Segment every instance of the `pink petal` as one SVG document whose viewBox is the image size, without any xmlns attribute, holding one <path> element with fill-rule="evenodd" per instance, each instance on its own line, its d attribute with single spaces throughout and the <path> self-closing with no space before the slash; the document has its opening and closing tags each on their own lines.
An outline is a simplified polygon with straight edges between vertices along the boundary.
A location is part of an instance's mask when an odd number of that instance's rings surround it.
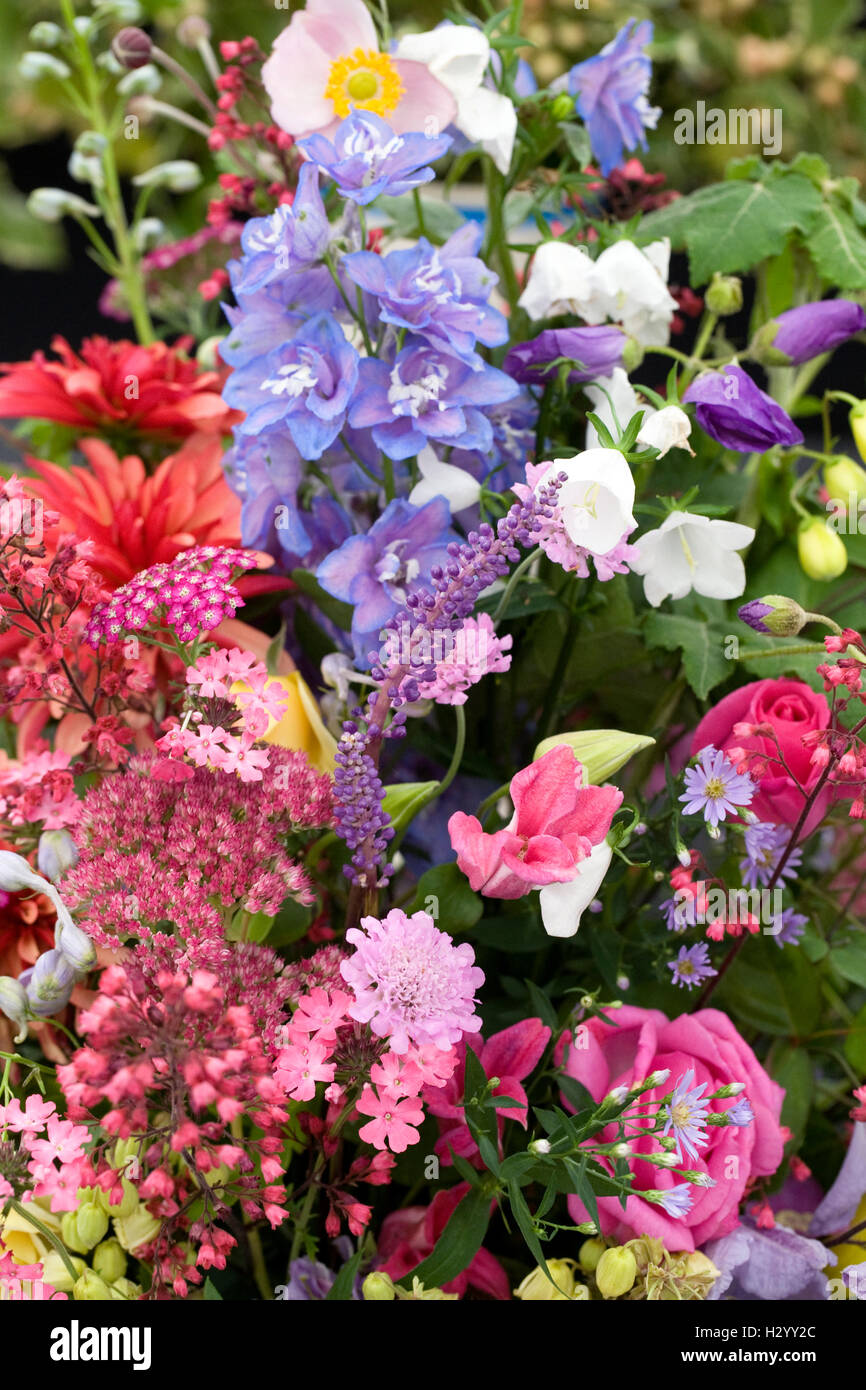
<svg viewBox="0 0 866 1390">
<path fill-rule="evenodd" d="M 318 130 L 334 121 L 334 103 L 325 95 L 331 64 L 340 52 L 324 49 L 312 29 L 307 13 L 302 11 L 297 14 L 275 42 L 272 53 L 262 68 L 262 79 L 271 101 L 271 114 L 275 123 L 282 129 L 298 138 Z"/>
<path fill-rule="evenodd" d="M 555 882 L 566 882 L 575 876 L 575 858 L 557 837 L 541 834 L 532 837 L 526 845 L 515 837 L 510 837 L 511 842 L 503 845 L 501 855 L 502 863 L 517 878 L 535 887 Z"/>
<path fill-rule="evenodd" d="M 572 750 L 565 745 L 559 745 L 516 774 L 511 783 L 510 792 L 516 813 L 515 829 L 524 836 L 544 834 L 554 821 L 562 822 L 574 811 L 582 768 Z"/>
<path fill-rule="evenodd" d="M 537 1018 L 529 1018 L 496 1033 L 487 1040 L 481 1051 L 481 1061 L 487 1076 L 514 1077 L 520 1079 L 526 1077 L 539 1061 L 550 1039 L 550 1030 Z"/>
<path fill-rule="evenodd" d="M 386 118 L 398 134 L 409 132 L 440 133 L 455 120 L 457 112 L 456 102 L 446 87 L 435 78 L 423 63 L 404 60 L 394 60 L 394 66 L 406 91 L 395 110 Z"/>
</svg>

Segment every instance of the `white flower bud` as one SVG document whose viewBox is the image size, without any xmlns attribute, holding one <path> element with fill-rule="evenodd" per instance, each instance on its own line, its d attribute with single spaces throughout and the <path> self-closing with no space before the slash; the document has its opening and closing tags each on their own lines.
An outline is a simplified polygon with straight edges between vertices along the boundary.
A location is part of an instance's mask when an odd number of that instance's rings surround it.
<svg viewBox="0 0 866 1390">
<path fill-rule="evenodd" d="M 173 160 L 157 165 L 141 174 L 137 175 L 132 181 L 136 187 L 144 188 L 156 185 L 166 187 L 169 191 L 177 193 L 188 192 L 198 187 L 202 181 L 202 174 L 198 166 L 189 160 Z M 137 69 L 138 73 L 144 69 Z"/>
<path fill-rule="evenodd" d="M 56 24 L 49 21 L 41 21 L 34 25 L 29 34 L 29 41 L 40 48 L 49 49 L 59 46 L 63 40 L 63 30 Z"/>
<path fill-rule="evenodd" d="M 65 79 L 71 77 L 71 69 L 64 61 L 48 53 L 37 51 L 28 51 L 23 54 L 18 65 L 18 71 L 21 77 L 29 81 L 37 81 L 47 77 L 58 79 Z"/>
<path fill-rule="evenodd" d="M 117 91 L 125 96 L 155 95 L 159 90 L 162 84 L 162 76 L 156 65 L 147 63 L 129 72 L 117 84 Z"/>
<path fill-rule="evenodd" d="M 27 209 L 34 216 L 46 222 L 58 222 L 66 215 L 77 217 L 84 215 L 90 217 L 100 216 L 100 209 L 77 194 L 64 189 L 44 187 L 33 190 L 27 200 Z"/>
<path fill-rule="evenodd" d="M 550 1153 L 551 1147 L 549 1140 L 541 1138 L 531 1142 L 528 1147 L 531 1153 L 542 1156 Z"/>
</svg>

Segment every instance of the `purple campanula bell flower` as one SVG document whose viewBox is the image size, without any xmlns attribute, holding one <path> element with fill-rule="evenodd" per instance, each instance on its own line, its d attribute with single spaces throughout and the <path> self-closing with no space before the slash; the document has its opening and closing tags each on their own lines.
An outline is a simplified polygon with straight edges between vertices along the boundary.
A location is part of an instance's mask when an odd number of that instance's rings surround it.
<svg viewBox="0 0 866 1390">
<path fill-rule="evenodd" d="M 421 237 L 415 246 L 382 256 L 363 250 L 345 257 L 340 268 L 371 297 L 380 321 L 407 329 L 451 353 L 479 364 L 475 351 L 476 340 L 491 348 L 507 342 L 508 330 L 506 318 L 486 302 L 498 278 L 477 255 L 483 233 L 480 225 L 467 221 L 439 248 Z"/>
<path fill-rule="evenodd" d="M 370 111 L 352 110 L 337 128 L 331 141 L 318 132 L 298 142 L 299 149 L 335 182 L 342 195 L 361 206 L 367 205 L 382 193 L 397 196 L 434 179 L 435 173 L 428 165 L 446 153 L 452 142 L 448 135 L 429 137 L 422 133 L 396 134 L 387 122 Z"/>
<path fill-rule="evenodd" d="M 363 360 L 349 418 L 353 429 L 372 428 L 373 441 L 388 457 L 399 461 L 417 455 L 430 440 L 487 452 L 493 441 L 492 425 L 480 408 L 506 401 L 518 395 L 519 385 L 503 372 L 484 363 L 475 366 L 416 339 L 410 339 L 392 364 L 370 358 Z"/>
<path fill-rule="evenodd" d="M 346 420 L 346 412 L 358 379 L 358 353 L 347 339 L 340 324 L 326 313 L 313 317 L 291 340 L 267 354 L 235 369 L 224 387 L 224 400 L 247 414 L 237 428 L 239 436 L 257 435 L 264 429 L 278 424 L 285 427 L 302 458 L 317 460 L 339 434 Z"/>
<path fill-rule="evenodd" d="M 744 453 L 764 452 L 775 444 L 794 446 L 802 443 L 804 436 L 784 410 L 737 365 L 730 364 L 720 371 L 704 371 L 689 386 L 682 399 L 684 403 L 695 403 L 698 422 L 708 435 L 727 448 Z"/>
<path fill-rule="evenodd" d="M 504 370 L 521 383 L 543 383 L 556 376 L 558 370 L 549 364 L 562 357 L 574 364 L 567 377 L 570 383 L 592 381 L 601 376 L 610 376 L 614 368 L 622 366 L 622 355 L 627 339 L 621 328 L 611 325 L 545 330 L 534 338 L 510 349 L 503 364 Z"/>
<path fill-rule="evenodd" d="M 755 336 L 751 351 L 758 360 L 769 365 L 798 365 L 835 348 L 853 335 L 866 329 L 866 312 L 860 304 L 844 299 L 832 299 L 801 305 L 779 314 L 761 327 Z"/>
<path fill-rule="evenodd" d="M 366 533 L 352 536 L 318 566 L 316 577 L 324 589 L 335 597 L 353 606 L 352 634 L 356 664 L 367 667 L 369 652 L 380 645 L 380 633 L 389 619 L 404 606 L 407 593 L 428 582 L 431 568 L 449 563 L 448 544 L 459 539 L 450 526 L 450 511 L 446 498 L 437 496 L 419 509 L 403 499 L 394 500 Z"/>
<path fill-rule="evenodd" d="M 651 62 L 645 51 L 653 36 L 652 22 L 631 19 L 599 53 L 573 67 L 567 77 L 568 90 L 576 99 L 578 112 L 587 126 L 592 150 L 605 177 L 623 162 L 624 151 L 646 146 L 645 128 L 655 128 L 661 109 L 650 107 L 647 97 L 651 76 Z"/>
</svg>

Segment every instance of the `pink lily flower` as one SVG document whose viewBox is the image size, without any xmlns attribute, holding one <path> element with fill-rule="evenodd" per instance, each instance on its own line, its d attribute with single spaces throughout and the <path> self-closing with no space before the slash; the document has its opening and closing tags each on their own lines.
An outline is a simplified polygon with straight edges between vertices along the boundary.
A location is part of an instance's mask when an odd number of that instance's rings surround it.
<svg viewBox="0 0 866 1390">
<path fill-rule="evenodd" d="M 527 1128 L 527 1095 L 521 1083 L 539 1062 L 550 1039 L 550 1030 L 537 1018 L 529 1018 L 492 1035 L 485 1043 L 476 1035 L 468 1035 L 460 1046 L 460 1062 L 449 1080 L 443 1088 L 424 1087 L 422 1096 L 426 1109 L 440 1121 L 440 1137 L 435 1146 L 435 1151 L 447 1165 L 453 1162 L 451 1151 L 474 1161 L 478 1153 L 477 1146 L 465 1121 L 465 1112 L 459 1103 L 463 1098 L 464 1088 L 466 1045 L 470 1046 L 476 1053 L 487 1077 L 499 1077 L 500 1081 L 493 1094 L 518 1101 L 520 1106 L 496 1107 L 500 1140 L 506 1119 L 513 1119 Z"/>
<path fill-rule="evenodd" d="M 308 0 L 304 10 L 297 11 L 274 43 L 272 54 L 262 68 L 263 82 L 270 97 L 273 121 L 296 139 L 318 132 L 330 136 L 352 109 L 370 110 L 386 120 L 396 133 L 442 131 L 457 115 L 456 99 L 422 62 L 394 58 L 380 51 L 375 26 L 363 0 Z"/>
<path fill-rule="evenodd" d="M 460 869 L 467 875 L 472 889 L 492 898 L 515 899 L 546 885 L 574 881 L 581 865 L 604 840 L 623 795 L 615 786 L 582 786 L 583 768 L 568 745 L 558 745 L 519 773 L 511 781 L 510 792 L 516 810 L 507 828 L 487 835 L 477 818 L 458 811 L 449 820 L 448 829 Z"/>
</svg>

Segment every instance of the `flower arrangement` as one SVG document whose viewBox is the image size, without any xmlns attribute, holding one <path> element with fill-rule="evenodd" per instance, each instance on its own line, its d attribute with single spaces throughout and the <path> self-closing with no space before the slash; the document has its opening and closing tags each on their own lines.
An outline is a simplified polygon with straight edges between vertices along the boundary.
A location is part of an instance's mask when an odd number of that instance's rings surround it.
<svg viewBox="0 0 866 1390">
<path fill-rule="evenodd" d="M 306 0 L 269 51 L 189 15 L 179 57 L 136 26 L 133 0 L 105 0 L 83 15 L 61 0 L 61 24 L 39 24 L 32 39 L 84 121 L 69 167 L 82 189 L 37 189 L 34 214 L 78 219 L 109 279 L 102 303 L 132 337 L 65 341 L 0 370 L 0 416 L 17 422 L 21 465 L 0 483 L 0 1012 L 0 1288 L 71 1301 L 240 1300 L 820 1301 L 863 1296 L 866 1210 L 866 767 L 863 616 L 866 405 L 833 375 L 866 334 L 866 223 L 854 179 L 836 179 L 818 156 L 732 162 L 726 179 L 678 197 L 634 153 L 652 150 L 652 23 L 629 20 L 602 48 L 541 88 L 522 50 L 518 6 L 406 32 L 360 0 Z M 189 154 L 137 174 L 132 204 L 122 195 L 115 146 L 145 110 L 183 128 Z M 198 185 L 197 139 L 221 160 L 205 227 L 175 238 L 171 198 Z M 187 93 L 181 107 L 154 99 L 163 71 Z M 183 261 L 203 275 L 195 289 L 177 289 Z"/>
</svg>

